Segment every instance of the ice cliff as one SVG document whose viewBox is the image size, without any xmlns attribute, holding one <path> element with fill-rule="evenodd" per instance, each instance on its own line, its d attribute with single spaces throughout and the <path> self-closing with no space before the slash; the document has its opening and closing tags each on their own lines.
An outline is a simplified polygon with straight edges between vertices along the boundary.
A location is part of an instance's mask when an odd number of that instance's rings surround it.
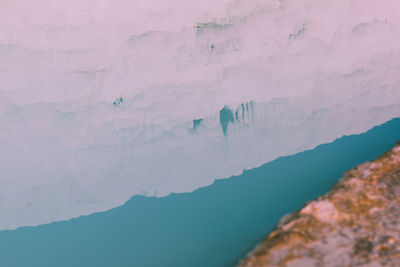
<svg viewBox="0 0 400 267">
<path fill-rule="evenodd" d="M 0 0 L 0 172 L 0 230 L 66 219 L 119 206 L 135 194 L 164 196 L 172 192 L 187 192 L 282 156 L 312 148 L 346 134 L 358 133 L 400 115 L 400 49 L 400 2 L 393 0 L 369 1 L 332 1 L 308 0 L 274 1 L 245 0 L 165 1 L 157 0 L 137 1 L 119 0 L 27 1 Z"/>
</svg>

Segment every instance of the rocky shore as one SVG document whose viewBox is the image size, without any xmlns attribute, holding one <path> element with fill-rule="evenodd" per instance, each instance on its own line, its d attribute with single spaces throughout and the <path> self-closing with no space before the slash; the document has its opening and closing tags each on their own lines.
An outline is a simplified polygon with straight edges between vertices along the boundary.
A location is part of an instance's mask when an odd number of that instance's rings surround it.
<svg viewBox="0 0 400 267">
<path fill-rule="evenodd" d="M 347 172 L 334 188 L 327 194 L 306 204 L 302 209 L 284 217 L 275 231 L 271 232 L 266 239 L 251 252 L 247 256 L 239 265 L 239 267 L 283 266 L 290 267 L 335 266 L 339 267 L 352 266 L 400 266 L 400 141 L 395 147 L 374 161 L 362 164 Z"/>
</svg>

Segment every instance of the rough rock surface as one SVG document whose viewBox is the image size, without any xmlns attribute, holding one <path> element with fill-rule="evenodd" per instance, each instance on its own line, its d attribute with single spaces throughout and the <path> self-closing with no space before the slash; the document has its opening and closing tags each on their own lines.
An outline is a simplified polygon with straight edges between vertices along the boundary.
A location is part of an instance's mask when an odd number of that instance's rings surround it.
<svg viewBox="0 0 400 267">
<path fill-rule="evenodd" d="M 300 210 L 282 219 L 276 231 L 274 231 L 241 262 L 240 267 L 273 266 L 301 267 L 318 266 L 400 266 L 400 141 L 395 147 L 374 161 L 362 164 L 347 172 L 334 188 L 327 194 L 307 204 Z"/>
</svg>

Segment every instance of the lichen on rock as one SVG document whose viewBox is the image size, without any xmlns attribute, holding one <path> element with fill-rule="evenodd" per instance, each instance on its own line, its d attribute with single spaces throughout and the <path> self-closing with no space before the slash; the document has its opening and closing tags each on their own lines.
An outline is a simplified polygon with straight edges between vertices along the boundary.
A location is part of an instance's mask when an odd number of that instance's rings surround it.
<svg viewBox="0 0 400 267">
<path fill-rule="evenodd" d="M 330 192 L 307 204 L 300 210 L 285 217 L 278 226 L 277 230 L 270 233 L 266 239 L 251 252 L 247 256 L 238 266 L 243 267 L 280 266 L 290 267 L 335 266 L 400 266 L 400 141 L 395 147 L 374 161 L 362 164 L 347 172 L 334 188 Z"/>
</svg>

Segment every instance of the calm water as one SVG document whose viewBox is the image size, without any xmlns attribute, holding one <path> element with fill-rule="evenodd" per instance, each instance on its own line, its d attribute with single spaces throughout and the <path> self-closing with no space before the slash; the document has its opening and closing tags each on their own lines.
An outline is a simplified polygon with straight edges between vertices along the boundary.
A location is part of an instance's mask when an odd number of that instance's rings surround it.
<svg viewBox="0 0 400 267">
<path fill-rule="evenodd" d="M 211 185 L 197 190 L 191 193 L 175 194 L 162 198 L 135 196 L 123 206 L 103 213 L 99 213 L 64 222 L 59 222 L 37 227 L 26 227 L 11 231 L 0 232 L 0 266 L 9 267 L 85 267 L 154 266 L 161 267 L 165 266 L 206 267 L 234 266 L 245 254 L 269 232 L 283 215 L 299 208 L 307 201 L 327 192 L 347 170 L 358 164 L 375 158 L 390 148 L 400 137 L 400 119 L 395 119 L 364 134 L 344 137 L 332 143 L 320 146 L 313 150 L 282 158 L 232 178 L 218 181 Z"/>
</svg>

